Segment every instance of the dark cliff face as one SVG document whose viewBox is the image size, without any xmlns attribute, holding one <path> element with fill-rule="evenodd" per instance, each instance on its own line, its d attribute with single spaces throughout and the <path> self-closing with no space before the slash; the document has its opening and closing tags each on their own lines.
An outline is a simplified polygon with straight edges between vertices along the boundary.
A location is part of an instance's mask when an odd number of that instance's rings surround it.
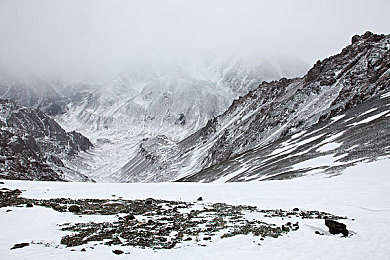
<svg viewBox="0 0 390 260">
<path fill-rule="evenodd" d="M 85 151 L 92 146 L 91 142 L 85 137 L 79 133 L 75 132 L 67 132 L 58 125 L 55 121 L 44 114 L 39 110 L 22 107 L 8 100 L 0 100 L 0 120 L 1 134 L 0 169 L 2 177 L 16 179 L 45 180 L 62 180 L 60 168 L 65 166 L 61 160 L 69 156 L 73 156 L 81 151 Z M 55 170 L 49 165 L 56 166 Z"/>
<path fill-rule="evenodd" d="M 154 163 L 148 170 L 153 180 L 170 180 L 180 177 L 194 174 L 205 168 L 222 163 L 239 155 L 257 147 L 264 147 L 282 138 L 304 131 L 316 124 L 325 121 L 365 102 L 389 90 L 390 64 L 390 36 L 376 35 L 368 32 L 361 36 L 353 36 L 352 44 L 344 48 L 341 53 L 317 62 L 313 67 L 303 78 L 289 79 L 283 79 L 271 82 L 264 82 L 244 96 L 234 101 L 227 111 L 220 116 L 210 120 L 206 126 L 179 143 L 175 153 L 173 152 L 170 160 L 165 159 L 172 167 L 168 166 L 164 172 L 152 167 L 157 164 L 161 169 L 161 162 Z"/>
</svg>

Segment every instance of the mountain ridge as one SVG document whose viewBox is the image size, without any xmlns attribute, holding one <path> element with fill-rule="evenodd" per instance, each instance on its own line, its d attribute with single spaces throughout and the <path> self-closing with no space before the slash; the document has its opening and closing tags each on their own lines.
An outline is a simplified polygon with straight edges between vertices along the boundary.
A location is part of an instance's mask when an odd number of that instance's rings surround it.
<svg viewBox="0 0 390 260">
<path fill-rule="evenodd" d="M 234 101 L 227 111 L 221 115 L 210 120 L 206 126 L 177 144 L 174 150 L 170 149 L 171 158 L 164 157 L 165 162 L 149 162 L 149 166 L 145 168 L 133 168 L 132 172 L 121 171 L 122 176 L 134 176 L 142 169 L 143 175 L 148 177 L 146 181 L 159 181 L 179 179 L 211 166 L 222 162 L 258 146 L 269 144 L 281 137 L 303 131 L 318 122 L 340 114 L 344 111 L 365 101 L 369 98 L 377 95 L 388 89 L 390 60 L 389 55 L 390 37 L 368 32 L 361 36 L 354 36 L 351 44 L 346 47 L 338 54 L 317 62 L 304 78 L 284 79 L 279 81 L 265 82 L 256 89 L 251 91 L 246 95 Z M 138 154 L 136 160 L 145 166 Z"/>
</svg>

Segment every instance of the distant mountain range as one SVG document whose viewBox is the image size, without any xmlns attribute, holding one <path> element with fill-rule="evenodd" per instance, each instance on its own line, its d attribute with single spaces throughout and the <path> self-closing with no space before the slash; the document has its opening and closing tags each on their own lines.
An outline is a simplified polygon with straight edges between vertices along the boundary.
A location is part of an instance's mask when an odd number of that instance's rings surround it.
<svg viewBox="0 0 390 260">
<path fill-rule="evenodd" d="M 390 36 L 367 33 L 352 38 L 352 43 L 343 49 L 341 53 L 318 62 L 304 75 L 307 70 L 306 64 L 296 59 L 273 59 L 262 57 L 234 56 L 211 62 L 199 67 L 175 65 L 157 68 L 149 65 L 132 67 L 103 84 L 65 84 L 33 83 L 42 87 L 29 89 L 29 84 L 17 84 L 13 81 L 1 80 L 0 94 L 23 105 L 41 109 L 52 116 L 67 130 L 75 129 L 89 137 L 94 145 L 78 149 L 76 155 L 64 158 L 64 166 L 78 173 L 100 181 L 139 182 L 177 181 L 228 182 L 291 178 L 320 172 L 334 174 L 356 163 L 388 157 L 389 138 L 388 133 L 390 58 Z"/>
</svg>

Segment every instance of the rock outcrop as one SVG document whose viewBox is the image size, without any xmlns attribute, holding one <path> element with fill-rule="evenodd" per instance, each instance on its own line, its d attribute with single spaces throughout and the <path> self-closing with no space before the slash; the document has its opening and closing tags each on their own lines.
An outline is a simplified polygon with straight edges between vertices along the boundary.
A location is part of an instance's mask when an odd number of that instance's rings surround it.
<svg viewBox="0 0 390 260">
<path fill-rule="evenodd" d="M 65 167 L 62 160 L 75 155 L 81 151 L 85 151 L 92 147 L 92 143 L 84 136 L 74 131 L 68 133 L 63 129 L 52 119 L 39 110 L 18 106 L 13 102 L 6 100 L 0 100 L 0 165 L 1 177 L 12 179 L 43 180 L 64 180 L 61 169 Z"/>
</svg>

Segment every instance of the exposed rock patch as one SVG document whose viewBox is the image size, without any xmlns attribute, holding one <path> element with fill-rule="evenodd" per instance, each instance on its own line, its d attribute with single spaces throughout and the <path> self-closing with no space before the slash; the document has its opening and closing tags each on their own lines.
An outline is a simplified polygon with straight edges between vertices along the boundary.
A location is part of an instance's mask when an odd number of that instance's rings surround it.
<svg viewBox="0 0 390 260">
<path fill-rule="evenodd" d="M 110 246 L 114 245 L 158 249 L 168 249 L 178 246 L 183 243 L 193 243 L 204 246 L 218 238 L 226 238 L 241 235 L 253 235 L 263 239 L 269 237 L 277 238 L 299 229 L 299 222 L 294 221 L 301 219 L 318 219 L 337 220 L 346 218 L 319 211 L 268 209 L 260 209 L 254 206 L 240 205 L 230 205 L 223 203 L 213 203 L 201 204 L 194 202 L 170 201 L 149 198 L 145 200 L 101 199 L 81 199 L 75 200 L 64 198 L 59 198 L 46 200 L 30 199 L 20 197 L 20 190 L 0 191 L 0 207 L 23 205 L 27 203 L 33 203 L 37 206 L 48 207 L 60 212 L 65 212 L 73 208 L 80 215 L 117 215 L 116 220 L 109 222 L 67 223 L 60 225 L 60 230 L 72 233 L 62 237 L 61 244 L 71 247 L 82 245 L 93 242 Z M 274 217 L 280 219 L 284 224 L 273 224 Z M 254 218 L 248 218 L 247 214 L 257 216 Z"/>
</svg>

